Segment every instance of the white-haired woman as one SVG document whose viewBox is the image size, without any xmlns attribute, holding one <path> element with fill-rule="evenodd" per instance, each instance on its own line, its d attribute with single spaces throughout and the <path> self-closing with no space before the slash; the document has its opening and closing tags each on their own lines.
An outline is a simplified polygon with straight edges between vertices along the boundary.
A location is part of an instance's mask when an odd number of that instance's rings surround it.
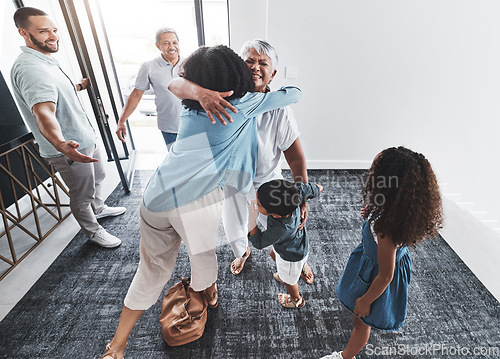
<svg viewBox="0 0 500 359">
<path fill-rule="evenodd" d="M 281 172 L 281 157 L 283 153 L 292 173 L 295 182 L 308 182 L 306 163 L 305 157 L 299 137 L 300 133 L 291 109 L 287 106 L 269 111 L 257 117 L 258 151 L 257 167 L 254 182 L 255 191 L 262 184 L 271 180 L 283 178 Z M 241 272 L 250 253 L 247 236 L 248 232 L 248 203 L 252 194 L 246 195 L 240 193 L 227 191 L 223 212 L 223 222 L 226 234 L 231 245 L 235 258 L 231 265 L 231 271 L 235 276 Z M 270 91 L 269 85 L 277 73 L 278 56 L 276 51 L 268 42 L 261 40 L 252 40 L 245 43 L 240 50 L 240 55 L 246 63 L 250 71 L 255 85 L 254 92 L 260 92 L 265 93 Z M 217 96 L 209 90 L 201 88 L 194 84 L 184 81 L 182 85 L 170 89 L 173 93 L 182 98 L 192 98 L 200 101 L 208 113 L 212 112 L 222 121 L 222 115 L 229 117 L 226 111 L 218 104 Z M 313 283 L 314 277 L 309 265 L 305 263 L 302 273 L 302 278 L 309 284 Z M 307 202 L 302 208 L 301 214 L 302 220 L 302 228 L 307 218 Z M 266 227 L 266 216 L 259 216 L 259 223 Z"/>
</svg>

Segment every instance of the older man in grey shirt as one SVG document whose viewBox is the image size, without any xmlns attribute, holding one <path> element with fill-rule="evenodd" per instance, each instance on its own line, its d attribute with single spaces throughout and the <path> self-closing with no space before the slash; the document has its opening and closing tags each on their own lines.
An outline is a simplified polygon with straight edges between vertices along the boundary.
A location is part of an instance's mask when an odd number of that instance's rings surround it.
<svg viewBox="0 0 500 359">
<path fill-rule="evenodd" d="M 125 123 L 127 119 L 134 111 L 137 107 L 145 91 L 149 90 L 151 85 L 155 93 L 155 102 L 157 110 L 157 119 L 158 127 L 162 133 L 168 149 L 172 146 L 176 139 L 179 125 L 179 118 L 182 107 L 180 100 L 168 90 L 168 84 L 173 78 L 177 77 L 180 65 L 182 61 L 179 54 L 179 42 L 176 32 L 170 28 L 161 28 L 156 34 L 156 46 L 161 52 L 160 56 L 143 64 L 138 73 L 134 89 L 128 98 L 118 123 L 116 132 L 119 139 L 124 142 L 127 133 Z"/>
<path fill-rule="evenodd" d="M 93 242 L 103 247 L 109 248 L 118 247 L 122 243 L 118 238 L 110 234 L 98 223 L 97 218 L 120 215 L 127 210 L 123 207 L 109 207 L 105 205 L 101 193 L 101 183 L 105 176 L 101 155 L 96 143 L 96 134 L 76 93 L 89 85 L 88 79 L 84 79 L 81 84 L 75 85 L 60 67 L 58 62 L 51 55 L 59 50 L 58 29 L 43 11 L 25 6 L 17 10 L 14 16 L 14 20 L 20 35 L 24 38 L 26 46 L 21 47 L 23 52 L 16 60 L 11 71 L 11 79 L 14 93 L 18 104 L 39 146 L 40 153 L 60 174 L 69 189 L 71 210 L 86 236 Z"/>
</svg>

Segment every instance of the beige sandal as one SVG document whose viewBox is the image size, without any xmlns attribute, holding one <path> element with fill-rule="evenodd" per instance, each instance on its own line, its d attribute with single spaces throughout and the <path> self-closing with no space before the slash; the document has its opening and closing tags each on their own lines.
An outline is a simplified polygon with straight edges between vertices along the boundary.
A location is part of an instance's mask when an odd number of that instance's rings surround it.
<svg viewBox="0 0 500 359">
<path fill-rule="evenodd" d="M 297 301 L 293 301 L 290 295 L 291 294 L 286 294 L 280 293 L 278 297 L 280 303 L 283 307 L 288 308 L 301 308 L 305 306 L 305 301 L 303 297 L 302 297 Z"/>
<path fill-rule="evenodd" d="M 244 266 L 246 261 L 250 255 L 251 251 L 249 246 L 247 249 L 245 253 L 242 257 L 238 258 L 235 259 L 232 263 L 230 268 L 232 275 L 236 275 L 240 274 L 243 269 Z M 234 265 L 235 268 L 233 268 L 233 263 Z"/>
<path fill-rule="evenodd" d="M 207 300 L 208 306 L 210 309 L 214 309 L 218 307 L 219 303 L 218 296 L 218 292 L 217 285 L 215 285 L 215 290 L 212 295 L 213 296 L 209 296 L 205 289 L 204 294 Z M 210 304 L 211 299 L 212 300 L 214 299 L 216 300 L 215 304 Z"/>
<path fill-rule="evenodd" d="M 307 262 L 306 262 L 303 267 L 301 273 L 301 278 L 308 284 L 312 284 L 314 280 L 314 275 L 310 267 Z M 308 278 L 308 274 L 310 274 L 310 279 Z"/>
<path fill-rule="evenodd" d="M 121 359 L 119 358 L 118 358 L 116 353 L 126 348 L 127 344 L 127 343 L 123 346 L 116 348 L 112 349 L 110 345 L 112 343 L 108 343 L 106 346 L 105 350 L 106 350 L 104 354 L 102 355 L 100 359 L 102 359 L 106 357 L 110 357 L 114 359 Z M 121 358 L 124 359 L 124 357 Z"/>
</svg>

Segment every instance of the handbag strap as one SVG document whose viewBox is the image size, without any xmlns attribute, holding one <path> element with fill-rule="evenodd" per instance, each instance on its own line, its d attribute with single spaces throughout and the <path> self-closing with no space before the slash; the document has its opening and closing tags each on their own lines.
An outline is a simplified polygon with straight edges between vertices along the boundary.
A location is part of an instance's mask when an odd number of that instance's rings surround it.
<svg viewBox="0 0 500 359">
<path fill-rule="evenodd" d="M 199 316 L 192 316 L 189 312 L 187 308 L 187 304 L 188 305 L 190 300 L 191 300 L 189 297 L 188 299 L 184 304 L 184 308 L 189 317 L 190 320 L 193 321 L 199 320 L 201 319 L 201 315 Z"/>
<path fill-rule="evenodd" d="M 203 315 L 197 316 L 192 316 L 189 312 L 187 308 L 188 305 L 191 300 L 191 297 L 189 292 L 190 284 L 190 278 L 181 277 L 181 280 L 185 290 L 187 300 L 184 304 L 184 308 L 191 321 L 200 320 L 202 316 Z M 207 304 L 206 306 L 204 301 L 204 309 L 202 313 L 206 310 Z"/>
</svg>

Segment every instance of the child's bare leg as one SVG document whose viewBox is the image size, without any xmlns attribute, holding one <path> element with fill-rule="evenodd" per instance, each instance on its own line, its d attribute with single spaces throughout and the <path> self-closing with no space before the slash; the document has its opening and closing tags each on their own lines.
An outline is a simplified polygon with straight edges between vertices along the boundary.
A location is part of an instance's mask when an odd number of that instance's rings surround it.
<svg viewBox="0 0 500 359">
<path fill-rule="evenodd" d="M 294 285 L 290 285 L 285 283 L 285 285 L 287 289 L 288 294 L 290 294 L 291 298 L 293 301 L 297 301 L 301 298 L 298 287 L 298 283 Z"/>
<path fill-rule="evenodd" d="M 118 354 L 117 358 L 123 358 L 123 356 L 129 335 L 142 314 L 143 314 L 144 310 L 132 310 L 125 306 L 123 306 L 122 312 L 120 318 L 119 323 L 114 336 L 110 344 L 111 349 L 118 349 L 115 354 Z M 114 358 L 110 355 L 102 357 L 105 359 L 109 359 Z"/>
<path fill-rule="evenodd" d="M 351 335 L 348 343 L 342 354 L 345 359 L 349 359 L 354 357 L 356 355 L 361 351 L 368 341 L 370 334 L 371 328 L 367 325 L 358 317 L 354 316 L 354 328 Z"/>
<path fill-rule="evenodd" d="M 275 249 L 271 249 L 270 254 L 270 258 L 271 256 L 272 260 L 276 262 L 276 256 L 274 250 Z"/>
</svg>

